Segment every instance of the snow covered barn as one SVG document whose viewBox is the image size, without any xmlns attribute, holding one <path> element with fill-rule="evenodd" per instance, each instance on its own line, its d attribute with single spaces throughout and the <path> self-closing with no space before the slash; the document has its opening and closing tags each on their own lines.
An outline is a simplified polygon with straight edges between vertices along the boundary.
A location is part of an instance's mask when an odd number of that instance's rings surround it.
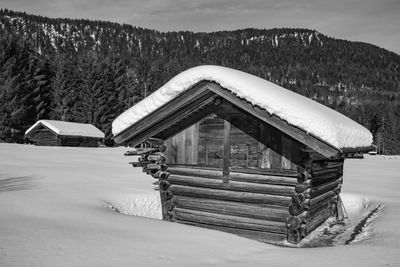
<svg viewBox="0 0 400 267">
<path fill-rule="evenodd" d="M 104 138 L 104 133 L 91 124 L 87 124 L 70 122 L 51 120 L 39 120 L 25 132 L 25 138 L 27 141 L 36 145 L 45 146 L 69 146 L 92 147 L 97 147 Z"/>
<path fill-rule="evenodd" d="M 343 115 L 320 104 L 265 80 L 243 72 L 218 66 L 200 66 L 181 73 L 151 95 L 120 115 L 113 123 L 114 140 L 118 143 L 133 146 L 149 140 L 155 144 L 153 148 L 127 152 L 127 155 L 141 155 L 138 162 L 132 162 L 133 166 L 142 166 L 147 173 L 158 179 L 163 209 L 163 219 L 191 225 L 215 229 L 266 242 L 298 242 L 330 217 L 337 216 L 341 209 L 339 194 L 341 189 L 344 159 L 347 155 L 369 151 L 372 141 L 372 135 L 367 129 Z"/>
</svg>

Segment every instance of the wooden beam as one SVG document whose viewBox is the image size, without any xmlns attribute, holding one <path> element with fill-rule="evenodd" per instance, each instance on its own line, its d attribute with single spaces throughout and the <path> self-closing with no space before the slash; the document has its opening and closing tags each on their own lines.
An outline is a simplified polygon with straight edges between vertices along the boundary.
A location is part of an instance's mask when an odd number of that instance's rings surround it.
<svg viewBox="0 0 400 267">
<path fill-rule="evenodd" d="M 149 118 L 148 124 L 146 129 L 141 132 L 135 130 L 136 133 L 124 141 L 134 146 L 142 142 L 168 128 L 172 126 L 185 118 L 189 116 L 198 109 L 208 105 L 213 102 L 214 93 L 210 92 L 206 92 L 196 99 L 191 99 L 195 101 L 186 103 L 187 105 L 179 110 L 178 110 L 173 113 L 168 113 L 162 114 L 161 120 L 156 123 Z"/>
<path fill-rule="evenodd" d="M 181 94 L 154 111 L 116 135 L 114 138 L 115 142 L 119 144 L 126 142 L 130 139 L 134 138 L 138 133 L 142 132 L 150 126 L 156 124 L 164 119 L 166 115 L 173 113 L 185 107 L 190 102 L 200 96 L 207 92 L 207 83 L 202 82 L 188 90 L 182 93 Z"/>
<path fill-rule="evenodd" d="M 202 119 L 212 113 L 215 109 L 215 105 L 208 105 L 193 113 L 187 118 L 186 118 L 179 122 L 179 124 L 173 126 L 168 128 L 165 130 L 157 134 L 160 138 L 165 139 L 166 139 L 189 127 Z"/>
<path fill-rule="evenodd" d="M 243 99 L 241 99 L 229 91 L 223 88 L 215 83 L 209 82 L 207 86 L 209 90 L 214 92 L 238 107 L 276 128 L 289 136 L 302 143 L 319 153 L 328 158 L 336 157 L 341 151 L 337 148 L 330 145 L 318 138 L 297 127 L 290 125 L 278 117 L 270 114 L 262 108 L 255 106 Z"/>
<path fill-rule="evenodd" d="M 231 139 L 230 132 L 231 126 L 230 122 L 226 120 L 224 120 L 224 137 L 223 166 L 223 181 L 224 183 L 228 183 L 229 182 L 230 162 L 230 157 Z"/>
</svg>

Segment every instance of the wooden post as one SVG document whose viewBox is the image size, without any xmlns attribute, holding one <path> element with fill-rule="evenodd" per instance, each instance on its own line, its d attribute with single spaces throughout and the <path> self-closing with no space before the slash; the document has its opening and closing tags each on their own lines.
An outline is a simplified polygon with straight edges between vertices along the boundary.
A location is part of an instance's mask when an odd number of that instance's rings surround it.
<svg viewBox="0 0 400 267">
<path fill-rule="evenodd" d="M 231 125 L 229 121 L 225 120 L 224 121 L 224 140 L 223 169 L 223 183 L 227 183 L 229 182 L 230 162 L 230 150 L 231 144 L 230 146 L 231 141 L 230 132 Z"/>
</svg>

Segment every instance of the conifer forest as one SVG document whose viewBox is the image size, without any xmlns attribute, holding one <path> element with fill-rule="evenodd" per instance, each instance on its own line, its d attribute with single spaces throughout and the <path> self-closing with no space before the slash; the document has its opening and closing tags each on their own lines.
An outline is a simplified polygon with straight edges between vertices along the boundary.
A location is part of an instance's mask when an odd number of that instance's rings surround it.
<svg viewBox="0 0 400 267">
<path fill-rule="evenodd" d="M 50 119 L 93 124 L 106 134 L 105 145 L 112 146 L 111 122 L 121 113 L 160 87 L 177 74 L 191 67 L 206 64 L 220 65 L 244 71 L 268 80 L 313 99 L 348 116 L 366 127 L 373 133 L 378 152 L 384 154 L 400 154 L 400 55 L 370 44 L 336 39 L 313 30 L 284 28 L 278 29 L 248 29 L 207 33 L 181 32 L 163 32 L 110 22 L 66 19 L 55 19 L 2 9 L 0 13 L 0 142 L 24 142 L 24 132 L 39 119 Z"/>
</svg>

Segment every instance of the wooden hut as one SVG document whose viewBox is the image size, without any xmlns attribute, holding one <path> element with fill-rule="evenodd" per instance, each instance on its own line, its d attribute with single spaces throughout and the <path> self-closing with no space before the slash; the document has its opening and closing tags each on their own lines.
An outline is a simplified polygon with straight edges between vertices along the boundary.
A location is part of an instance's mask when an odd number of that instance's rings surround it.
<svg viewBox="0 0 400 267">
<path fill-rule="evenodd" d="M 140 155 L 139 161 L 131 162 L 135 167 L 141 166 L 146 173 L 159 180 L 164 220 L 219 230 L 266 242 L 298 242 L 330 217 L 337 216 L 340 211 L 339 195 L 341 188 L 345 155 L 369 151 L 373 136 L 367 129 L 344 116 L 311 100 L 264 80 L 242 72 L 217 66 L 202 66 L 185 71 L 174 78 L 153 94 L 119 116 L 113 123 L 114 140 L 118 143 L 133 147 L 145 141 L 153 143 L 153 148 L 141 149 L 126 153 L 126 155 Z"/>
<path fill-rule="evenodd" d="M 51 120 L 39 120 L 25 132 L 25 139 L 30 143 L 41 146 L 70 146 L 93 147 L 97 147 L 104 138 L 104 133 L 91 124 L 87 124 L 70 122 Z"/>
</svg>

